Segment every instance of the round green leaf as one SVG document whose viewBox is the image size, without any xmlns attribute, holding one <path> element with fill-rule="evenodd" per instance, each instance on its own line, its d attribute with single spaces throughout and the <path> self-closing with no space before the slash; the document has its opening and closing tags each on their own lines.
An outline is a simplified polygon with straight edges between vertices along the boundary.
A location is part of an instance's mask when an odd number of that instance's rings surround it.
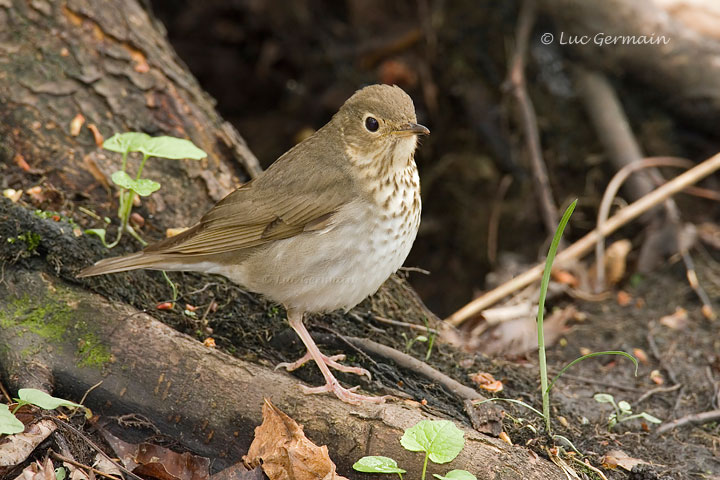
<svg viewBox="0 0 720 480">
<path fill-rule="evenodd" d="M 198 160 L 207 157 L 207 153 L 195 146 L 190 140 L 167 136 L 160 136 L 158 137 L 152 137 L 138 146 L 138 151 L 142 152 L 144 155 L 172 159 L 193 159 Z"/>
<path fill-rule="evenodd" d="M 359 459 L 352 467 L 357 471 L 368 473 L 406 473 L 406 471 L 397 467 L 397 464 L 395 460 L 391 458 L 382 456 L 366 456 Z"/>
<path fill-rule="evenodd" d="M 111 177 L 112 181 L 119 186 L 133 191 L 142 196 L 148 196 L 162 187 L 159 183 L 149 179 L 140 179 L 136 180 L 131 177 L 124 171 L 115 171 Z"/>
<path fill-rule="evenodd" d="M 4 404 L 0 404 L 0 434 L 14 434 L 19 433 L 24 431 L 24 424 L 15 417 L 9 409 L 8 405 Z"/>
<path fill-rule="evenodd" d="M 72 407 L 82 407 L 82 405 L 66 400 L 52 396 L 40 390 L 30 388 L 28 389 L 22 389 L 18 390 L 18 395 L 19 399 L 44 409 L 49 410 L 55 409 L 61 406 Z"/>
<path fill-rule="evenodd" d="M 615 404 L 613 395 L 603 393 L 598 393 L 593 396 L 594 400 L 599 403 L 611 403 Z"/>
<path fill-rule="evenodd" d="M 401 439 L 401 445 L 408 450 L 413 451 L 423 451 L 428 453 L 431 461 L 440 464 L 450 462 L 457 456 L 464 446 L 464 433 L 451 422 L 446 420 L 433 421 L 423 420 L 406 431 Z"/>
<path fill-rule="evenodd" d="M 452 470 L 443 476 L 438 474 L 434 474 L 432 475 L 440 480 L 477 480 L 476 476 L 465 470 L 454 469 L 456 470 Z"/>
<path fill-rule="evenodd" d="M 103 142 L 103 147 L 104 149 L 120 153 L 125 153 L 135 151 L 139 151 L 138 146 L 143 144 L 152 138 L 145 133 L 137 132 L 128 132 L 126 133 L 116 134 Z"/>
</svg>

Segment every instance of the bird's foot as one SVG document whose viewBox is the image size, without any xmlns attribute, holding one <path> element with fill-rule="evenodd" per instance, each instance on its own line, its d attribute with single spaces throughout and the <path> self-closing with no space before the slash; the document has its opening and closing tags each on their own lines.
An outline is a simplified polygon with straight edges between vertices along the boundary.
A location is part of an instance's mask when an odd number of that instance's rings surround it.
<svg viewBox="0 0 720 480">
<path fill-rule="evenodd" d="M 364 402 L 380 404 L 385 402 L 387 396 L 371 396 L 359 394 L 354 392 L 360 387 L 357 386 L 347 389 L 335 382 L 327 382 L 324 386 L 318 387 L 308 387 L 303 385 L 301 386 L 305 394 L 316 394 L 328 392 L 332 392 L 341 400 L 347 403 L 358 405 Z"/>
<path fill-rule="evenodd" d="M 323 354 L 320 354 L 323 362 L 328 366 L 336 370 L 347 373 L 351 373 L 362 376 L 366 376 L 371 381 L 371 375 L 369 371 L 360 367 L 353 367 L 344 365 L 338 362 L 345 359 L 345 355 L 342 354 L 330 356 L 329 357 Z M 276 365 L 275 369 L 284 368 L 289 371 L 293 371 L 299 368 L 309 361 L 314 359 L 308 351 L 304 356 L 294 362 L 282 362 Z"/>
</svg>

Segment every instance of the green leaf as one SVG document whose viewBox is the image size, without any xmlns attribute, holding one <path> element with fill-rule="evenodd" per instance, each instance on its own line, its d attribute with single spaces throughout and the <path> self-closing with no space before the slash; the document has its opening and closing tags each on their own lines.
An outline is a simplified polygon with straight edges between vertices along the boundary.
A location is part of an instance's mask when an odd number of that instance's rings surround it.
<svg viewBox="0 0 720 480">
<path fill-rule="evenodd" d="M 117 171 L 112 174 L 111 178 L 114 183 L 123 188 L 131 190 L 142 196 L 148 196 L 162 187 L 159 183 L 149 179 L 140 179 L 136 180 L 131 177 L 124 171 Z"/>
<path fill-rule="evenodd" d="M 603 393 L 598 393 L 593 396 L 594 400 L 599 403 L 608 403 L 615 404 L 614 398 L 612 395 Z"/>
<path fill-rule="evenodd" d="M 195 146 L 190 140 L 167 136 L 160 136 L 150 138 L 141 144 L 137 146 L 137 150 L 148 156 L 158 157 L 172 159 L 193 159 L 198 160 L 207 157 L 207 153 Z"/>
<path fill-rule="evenodd" d="M 20 389 L 18 392 L 19 399 L 44 409 L 49 410 L 55 409 L 61 406 L 72 407 L 79 407 L 84 408 L 83 406 L 73 402 L 52 396 L 46 393 L 36 389 L 28 388 L 30 389 Z"/>
<path fill-rule="evenodd" d="M 632 409 L 630 404 L 628 402 L 624 401 L 620 401 L 617 405 L 621 412 L 625 414 L 629 414 L 632 413 Z"/>
<path fill-rule="evenodd" d="M 663 421 L 645 412 L 641 412 L 643 413 L 638 414 L 638 416 L 652 423 L 659 424 Z"/>
<path fill-rule="evenodd" d="M 139 132 L 128 132 L 126 133 L 116 134 L 103 142 L 103 147 L 104 149 L 120 153 L 125 153 L 135 151 L 139 151 L 138 147 L 153 138 L 146 134 Z"/>
<path fill-rule="evenodd" d="M 382 456 L 366 456 L 359 459 L 352 467 L 357 471 L 368 473 L 406 473 L 406 471 L 397 467 L 397 464 L 395 460 L 391 458 Z"/>
<path fill-rule="evenodd" d="M 19 433 L 24 431 L 24 424 L 15 417 L 10 411 L 8 405 L 4 404 L 0 404 L 0 434 L 14 434 Z"/>
<path fill-rule="evenodd" d="M 104 229 L 87 229 L 83 232 L 86 234 L 93 235 L 97 235 L 101 240 L 104 245 L 106 244 L 106 230 Z"/>
<path fill-rule="evenodd" d="M 454 469 L 456 470 L 452 470 L 443 476 L 438 474 L 434 474 L 432 475 L 440 480 L 477 480 L 476 476 L 465 470 Z"/>
<path fill-rule="evenodd" d="M 55 479 L 58 480 L 65 480 L 67 473 L 65 468 L 63 467 L 59 467 L 55 469 Z"/>
<path fill-rule="evenodd" d="M 464 446 L 464 433 L 451 422 L 446 420 L 433 421 L 423 420 L 406 431 L 401 439 L 402 446 L 408 450 L 413 451 L 423 451 L 428 453 L 431 461 L 440 464 L 450 462 L 457 456 Z"/>
</svg>

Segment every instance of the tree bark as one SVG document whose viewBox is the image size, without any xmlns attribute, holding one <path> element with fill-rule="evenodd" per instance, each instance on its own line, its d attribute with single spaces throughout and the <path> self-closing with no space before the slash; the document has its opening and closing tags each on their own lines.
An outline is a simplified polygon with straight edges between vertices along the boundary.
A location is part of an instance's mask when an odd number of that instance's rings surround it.
<svg viewBox="0 0 720 480">
<path fill-rule="evenodd" d="M 260 423 L 263 399 L 267 398 L 302 425 L 311 441 L 326 445 L 341 474 L 353 477 L 352 464 L 363 455 L 381 454 L 392 457 L 408 471 L 408 478 L 420 478 L 421 455 L 404 450 L 398 443 L 403 431 L 425 417 L 415 402 L 378 405 L 350 406 L 328 395 L 310 396 L 301 393 L 296 379 L 263 366 L 243 361 L 208 347 L 125 305 L 115 303 L 55 278 L 13 268 L 5 277 L 10 286 L 0 297 L 0 365 L 13 372 L 27 372 L 24 378 L 11 378 L 13 386 L 26 382 L 28 378 L 52 371 L 58 393 L 75 395 L 102 380 L 102 385 L 92 391 L 86 402 L 88 406 L 107 415 L 139 413 L 153 420 L 162 431 L 179 439 L 196 452 L 213 458 L 215 469 L 234 463 L 246 452 L 252 439 L 253 428 Z M 467 469 L 482 479 L 559 479 L 565 477 L 558 468 L 521 447 L 514 447 L 465 427 L 466 446 L 452 465 L 431 465 L 428 472 L 443 474 L 452 468 Z"/>
<path fill-rule="evenodd" d="M 417 458 L 398 447 L 401 431 L 423 417 L 411 403 L 368 407 L 350 407 L 329 396 L 304 396 L 292 376 L 212 350 L 156 321 L 124 302 L 146 309 L 157 296 L 148 291 L 158 288 L 137 275 L 104 277 L 77 283 L 74 274 L 93 260 L 110 254 L 96 239 L 77 234 L 82 230 L 73 224 L 34 216 L 31 209 L 56 210 L 86 227 L 97 221 L 80 212 L 95 212 L 97 217 L 113 216 L 118 203 L 108 179 L 120 160 L 99 147 L 102 140 L 117 132 L 140 131 L 188 138 L 209 154 L 202 162 L 151 159 L 144 173 L 164 186 L 135 209 L 147 220 L 144 236 L 160 238 L 165 227 L 188 226 L 236 185 L 259 171 L 258 163 L 238 133 L 215 113 L 212 99 L 204 93 L 167 44 L 161 27 L 133 0 L 92 1 L 88 0 L 0 0 L 0 191 L 10 188 L 24 192 L 17 205 L 0 197 L 0 371 L 12 388 L 34 386 L 76 399 L 90 386 L 103 379 L 103 384 L 89 396 L 89 405 L 102 414 L 142 413 L 197 452 L 216 458 L 216 468 L 239 460 L 252 439 L 253 429 L 260 421 L 263 396 L 267 397 L 301 423 L 314 441 L 327 444 L 342 473 L 352 475 L 351 464 L 364 454 L 389 453 L 417 474 Z M 561 478 L 558 468 L 527 451 L 466 430 L 470 444 L 453 466 L 471 470 L 484 478 Z M 406 322 L 432 318 L 409 288 L 398 287 L 396 282 L 368 303 L 368 309 L 389 316 L 388 312 L 400 312 Z M 252 300 L 241 309 L 248 316 L 265 314 L 266 304 L 249 295 Z M 118 247 L 127 251 L 139 248 L 128 240 Z"/>
</svg>

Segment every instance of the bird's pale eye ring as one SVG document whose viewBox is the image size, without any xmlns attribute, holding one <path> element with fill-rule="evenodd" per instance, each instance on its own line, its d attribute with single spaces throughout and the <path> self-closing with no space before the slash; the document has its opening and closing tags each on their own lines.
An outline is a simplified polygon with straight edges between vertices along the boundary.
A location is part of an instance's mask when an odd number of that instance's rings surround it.
<svg viewBox="0 0 720 480">
<path fill-rule="evenodd" d="M 365 126 L 368 131 L 372 132 L 376 132 L 379 128 L 379 123 L 377 119 L 371 116 L 367 116 L 365 120 Z"/>
</svg>

